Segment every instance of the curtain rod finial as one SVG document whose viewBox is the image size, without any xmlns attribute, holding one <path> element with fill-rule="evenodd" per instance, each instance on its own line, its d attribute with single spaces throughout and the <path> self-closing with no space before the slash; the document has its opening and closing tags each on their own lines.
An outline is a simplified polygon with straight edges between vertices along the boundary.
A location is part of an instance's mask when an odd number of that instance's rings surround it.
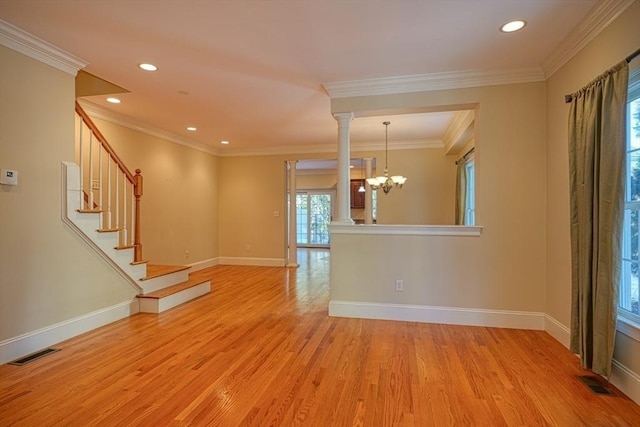
<svg viewBox="0 0 640 427">
<path fill-rule="evenodd" d="M 565 95 L 565 103 L 570 103 L 572 100 L 572 95 Z"/>
</svg>

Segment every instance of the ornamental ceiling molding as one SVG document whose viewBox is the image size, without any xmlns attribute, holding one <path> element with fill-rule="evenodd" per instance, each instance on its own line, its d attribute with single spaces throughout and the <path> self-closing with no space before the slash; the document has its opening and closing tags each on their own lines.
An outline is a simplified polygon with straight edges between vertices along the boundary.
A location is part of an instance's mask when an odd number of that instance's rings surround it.
<svg viewBox="0 0 640 427">
<path fill-rule="evenodd" d="M 310 145 L 290 146 L 256 148 L 238 149 L 226 152 L 219 150 L 216 155 L 220 157 L 252 156 L 271 155 L 313 154 L 330 153 L 335 154 L 337 151 L 337 142 L 334 144 Z M 436 148 L 444 148 L 443 140 L 435 139 L 430 140 L 414 141 L 394 141 L 389 147 L 389 151 L 400 150 Z M 352 155 L 359 152 L 372 151 L 384 151 L 384 142 L 367 142 L 357 143 L 351 142 L 350 147 L 350 152 Z"/>
<path fill-rule="evenodd" d="M 623 13 L 627 8 L 633 4 L 635 0 L 606 0 L 598 3 L 596 5 L 577 26 L 573 28 L 567 36 L 552 52 L 541 64 L 547 79 L 549 78 L 580 51 L 609 25 Z"/>
<path fill-rule="evenodd" d="M 119 114 L 86 100 L 78 99 L 80 104 L 90 117 L 99 119 L 156 137 L 161 139 L 220 157 L 256 156 L 265 155 L 281 155 L 327 153 L 336 153 L 338 144 L 309 145 L 238 149 L 218 149 L 185 139 L 177 135 L 131 119 L 127 116 Z M 418 141 L 398 141 L 389 146 L 389 151 L 396 150 L 435 148 L 444 148 L 444 142 L 438 139 Z M 351 152 L 364 151 L 379 151 L 384 149 L 384 142 L 373 142 L 355 143 L 351 142 Z"/>
<path fill-rule="evenodd" d="M 544 81 L 565 64 L 627 9 L 636 0 L 604 0 L 599 2 L 538 67 L 519 68 L 513 69 L 481 70 L 447 72 L 349 81 L 326 82 L 322 85 L 331 99 L 361 96 L 384 95 L 485 86 Z"/>
<path fill-rule="evenodd" d="M 391 77 L 361 80 L 322 83 L 324 88 L 331 99 L 360 96 L 383 95 L 463 88 L 485 86 L 544 81 L 545 77 L 543 70 L 539 67 L 531 67 L 527 68 L 486 70 L 444 72 L 418 75 Z"/>
<path fill-rule="evenodd" d="M 87 66 L 87 62 L 17 27 L 3 20 L 0 20 L 0 44 L 6 47 L 39 61 L 71 75 L 76 76 L 78 71 Z"/>
<path fill-rule="evenodd" d="M 165 140 L 174 143 L 181 145 L 200 151 L 214 155 L 220 155 L 219 151 L 212 147 L 192 141 L 188 140 L 177 135 L 152 126 L 146 123 L 142 123 L 136 120 L 133 120 L 127 116 L 116 113 L 86 100 L 78 99 L 78 102 L 90 117 L 99 119 Z"/>
</svg>

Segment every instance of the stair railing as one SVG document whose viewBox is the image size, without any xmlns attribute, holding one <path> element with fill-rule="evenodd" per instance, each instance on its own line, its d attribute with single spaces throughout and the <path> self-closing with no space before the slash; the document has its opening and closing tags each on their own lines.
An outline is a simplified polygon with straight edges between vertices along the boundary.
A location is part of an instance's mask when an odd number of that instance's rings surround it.
<svg viewBox="0 0 640 427">
<path fill-rule="evenodd" d="M 134 262 L 142 261 L 142 245 L 140 239 L 140 203 L 143 192 L 143 180 L 140 169 L 135 169 L 135 175 L 130 172 L 77 101 L 75 105 L 76 119 L 76 160 L 79 166 L 80 172 L 81 191 L 84 196 L 82 212 L 101 212 L 101 231 L 119 231 L 119 248 L 134 247 Z"/>
</svg>

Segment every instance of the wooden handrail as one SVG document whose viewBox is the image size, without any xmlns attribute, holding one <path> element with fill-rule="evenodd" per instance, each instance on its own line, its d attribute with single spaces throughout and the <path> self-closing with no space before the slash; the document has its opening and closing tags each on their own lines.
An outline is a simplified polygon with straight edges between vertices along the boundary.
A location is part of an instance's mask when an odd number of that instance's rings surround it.
<svg viewBox="0 0 640 427">
<path fill-rule="evenodd" d="M 100 132 L 96 126 L 82 108 L 76 100 L 75 105 L 75 111 L 82 119 L 85 124 L 96 137 L 103 147 L 125 175 L 126 175 L 128 180 L 135 186 L 136 184 L 134 176 L 128 169 L 123 162 L 108 143 L 105 138 Z"/>
<path fill-rule="evenodd" d="M 141 231 L 140 223 L 141 217 L 140 212 L 141 198 L 143 194 L 143 179 L 140 169 L 136 169 L 136 175 L 132 174 L 107 141 L 77 101 L 75 103 L 75 111 L 82 121 L 82 125 L 86 127 L 99 143 L 101 147 L 125 177 L 130 184 L 132 189 L 132 195 L 136 201 L 132 207 L 132 218 L 134 257 L 134 262 L 138 262 L 142 260 L 142 246 L 140 237 Z M 116 202 L 116 217 L 120 218 L 120 215 L 126 215 L 126 205 L 123 210 L 118 208 L 118 204 Z M 127 229 L 125 225 L 125 236 L 120 238 L 127 244 L 131 244 L 126 242 L 131 242 L 130 237 L 126 235 Z M 107 215 L 111 216 L 111 208 L 109 204 Z M 107 226 L 111 227 L 111 221 L 109 218 Z M 106 196 L 110 203 L 111 195 Z M 79 165 L 82 172 L 82 160 Z M 102 172 L 99 172 L 100 179 L 102 179 Z M 82 137 L 78 143 L 82 145 Z M 92 179 L 91 171 L 88 179 Z M 116 186 L 116 200 L 118 199 Z M 122 214 L 117 211 L 125 212 Z M 82 159 L 82 150 L 80 156 Z"/>
</svg>

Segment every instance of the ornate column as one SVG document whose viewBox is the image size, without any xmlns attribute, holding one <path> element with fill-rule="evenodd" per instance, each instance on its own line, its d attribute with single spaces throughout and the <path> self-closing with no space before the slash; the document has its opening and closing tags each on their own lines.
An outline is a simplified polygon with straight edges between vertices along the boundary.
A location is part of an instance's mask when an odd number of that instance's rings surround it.
<svg viewBox="0 0 640 427">
<path fill-rule="evenodd" d="M 347 113 L 335 113 L 334 117 L 338 122 L 338 135 L 337 190 L 337 218 L 332 222 L 337 224 L 352 225 L 354 223 L 350 216 L 350 123 L 353 118 L 353 113 L 349 112 Z"/>
<path fill-rule="evenodd" d="M 288 245 L 288 261 L 286 267 L 296 268 L 300 266 L 297 262 L 297 229 L 296 206 L 296 193 L 297 189 L 296 184 L 296 168 L 297 160 L 290 160 L 292 161 L 287 161 L 289 170 L 289 230 L 288 234 L 289 238 Z"/>
<path fill-rule="evenodd" d="M 365 224 L 373 224 L 372 209 L 372 190 L 369 184 L 365 184 L 365 208 L 364 212 L 365 220 Z M 372 178 L 372 158 L 364 158 L 365 164 L 365 178 Z"/>
</svg>

